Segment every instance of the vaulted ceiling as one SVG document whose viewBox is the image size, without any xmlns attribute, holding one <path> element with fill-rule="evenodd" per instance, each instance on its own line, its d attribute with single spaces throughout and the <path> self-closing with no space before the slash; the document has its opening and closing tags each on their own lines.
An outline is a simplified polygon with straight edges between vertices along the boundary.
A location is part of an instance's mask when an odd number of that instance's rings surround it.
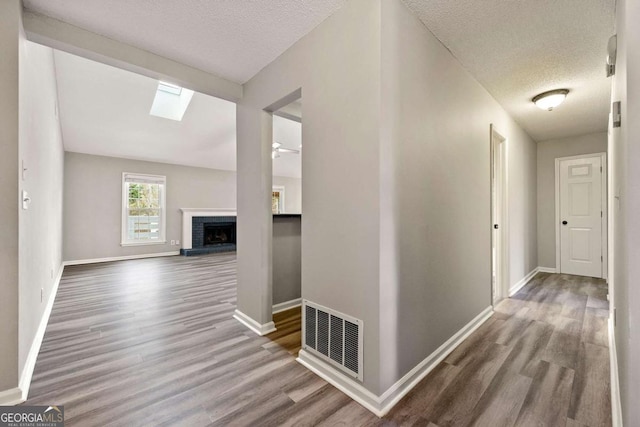
<svg viewBox="0 0 640 427">
<path fill-rule="evenodd" d="M 610 82 L 603 76 L 607 41 L 614 32 L 615 0 L 455 0 L 402 0 L 467 69 L 534 139 L 543 140 L 607 130 Z M 203 70 L 242 84 L 344 4 L 348 0 L 235 0 L 231 1 L 171 0 L 24 0 L 25 8 Z M 535 94 L 557 88 L 566 88 L 571 91 L 565 103 L 552 112 L 538 110 L 530 100 Z"/>
<path fill-rule="evenodd" d="M 234 103 L 195 92 L 181 122 L 149 115 L 158 85 L 156 80 L 60 51 L 54 51 L 61 124 L 66 151 L 225 170 L 236 170 L 236 107 Z M 297 149 L 301 143 L 301 123 L 278 117 L 274 117 L 274 137 L 287 146 Z M 274 160 L 273 169 L 274 175 L 300 178 L 300 155 L 284 155 Z"/>
</svg>

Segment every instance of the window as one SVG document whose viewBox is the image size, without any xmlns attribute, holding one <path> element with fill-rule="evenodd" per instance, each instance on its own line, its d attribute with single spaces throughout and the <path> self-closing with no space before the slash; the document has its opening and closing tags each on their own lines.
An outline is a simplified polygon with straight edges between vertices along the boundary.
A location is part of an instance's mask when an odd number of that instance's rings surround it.
<svg viewBox="0 0 640 427">
<path fill-rule="evenodd" d="M 122 245 L 133 245 L 165 243 L 165 197 L 166 177 L 162 176 L 123 173 L 123 198 Z"/>
<path fill-rule="evenodd" d="M 284 186 L 273 186 L 272 193 L 272 214 L 279 214 L 284 212 L 284 190 L 285 190 Z"/>
</svg>

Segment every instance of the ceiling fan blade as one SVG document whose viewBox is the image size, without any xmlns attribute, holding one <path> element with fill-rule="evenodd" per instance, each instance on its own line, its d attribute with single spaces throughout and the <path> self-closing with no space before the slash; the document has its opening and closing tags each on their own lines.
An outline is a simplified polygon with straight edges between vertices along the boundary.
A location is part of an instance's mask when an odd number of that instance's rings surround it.
<svg viewBox="0 0 640 427">
<path fill-rule="evenodd" d="M 292 149 L 280 147 L 276 149 L 279 150 L 277 151 L 284 153 L 293 153 L 298 154 L 299 152 L 299 150 Z"/>
</svg>

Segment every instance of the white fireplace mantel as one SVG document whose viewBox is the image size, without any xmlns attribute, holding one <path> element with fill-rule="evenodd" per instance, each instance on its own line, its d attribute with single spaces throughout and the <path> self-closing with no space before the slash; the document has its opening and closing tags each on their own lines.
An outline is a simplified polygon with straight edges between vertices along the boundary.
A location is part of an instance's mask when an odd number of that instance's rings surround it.
<svg viewBox="0 0 640 427">
<path fill-rule="evenodd" d="M 182 242 L 181 249 L 192 249 L 192 221 L 193 217 L 218 216 L 237 216 L 237 211 L 233 209 L 203 208 L 180 208 L 183 214 L 182 225 Z"/>
</svg>

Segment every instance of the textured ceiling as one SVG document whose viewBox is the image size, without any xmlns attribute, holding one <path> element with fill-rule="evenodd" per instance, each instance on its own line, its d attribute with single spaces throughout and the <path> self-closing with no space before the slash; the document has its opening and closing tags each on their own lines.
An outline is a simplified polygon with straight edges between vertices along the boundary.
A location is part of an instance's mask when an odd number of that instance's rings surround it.
<svg viewBox="0 0 640 427">
<path fill-rule="evenodd" d="M 604 67 L 608 37 L 614 34 L 614 18 L 615 0 L 492 0 L 488 1 L 468 0 L 403 0 L 408 7 L 415 12 L 427 27 L 536 141 L 607 130 L 609 104 L 610 81 L 605 78 Z M 566 88 L 572 90 L 565 103 L 552 112 L 539 110 L 530 100 L 536 94 L 556 88 Z"/>
<path fill-rule="evenodd" d="M 607 39 L 613 34 L 615 0 L 403 0 L 466 68 L 505 108 L 536 141 L 607 130 L 610 82 L 604 77 L 604 62 Z M 216 1 L 184 0 L 178 2 L 170 0 L 23 0 L 26 8 L 240 83 L 245 82 L 323 20 L 344 4 L 348 0 L 220 0 Z M 538 110 L 529 100 L 538 93 L 557 88 L 567 88 L 572 90 L 565 103 L 552 112 Z"/>
<path fill-rule="evenodd" d="M 233 103 L 196 92 L 182 120 L 178 122 L 149 115 L 157 87 L 157 81 L 153 79 L 59 51 L 55 51 L 55 59 L 61 124 L 64 138 L 65 150 L 84 153 L 217 169 L 236 170 L 236 107 Z M 300 124 L 279 118 L 274 123 L 274 135 L 293 147 L 299 146 L 301 135 Z M 300 177 L 300 159 L 298 155 L 284 157 L 274 163 L 274 175 Z"/>
<path fill-rule="evenodd" d="M 192 0 L 24 0 L 25 8 L 49 16 L 107 37 L 145 50 L 239 83 L 244 83 L 298 40 L 344 4 L 347 0 L 220 0 L 214 1 Z"/>
</svg>

